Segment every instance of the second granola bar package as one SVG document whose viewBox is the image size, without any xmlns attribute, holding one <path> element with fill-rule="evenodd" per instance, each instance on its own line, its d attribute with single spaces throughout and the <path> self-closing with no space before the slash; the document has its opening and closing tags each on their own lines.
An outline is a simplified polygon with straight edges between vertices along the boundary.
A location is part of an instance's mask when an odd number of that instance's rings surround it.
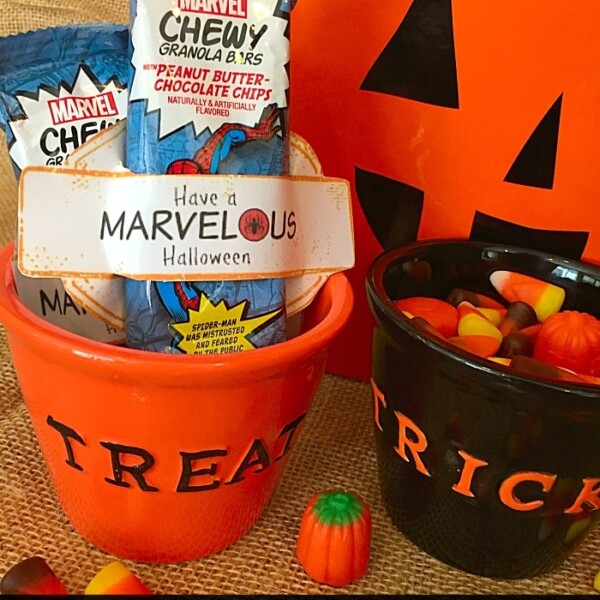
<svg viewBox="0 0 600 600">
<path fill-rule="evenodd" d="M 127 86 L 129 74 L 128 48 L 129 32 L 125 25 L 101 22 L 59 26 L 25 32 L 0 38 L 0 128 L 4 131 L 9 154 L 17 180 L 28 165 L 62 167 L 70 153 L 126 116 L 127 106 Z M 53 324 L 88 338 L 110 343 L 122 343 L 123 334 L 76 304 L 58 278 L 40 279 L 23 276 L 14 265 L 13 269 L 18 293 L 22 302 L 35 313 Z M 38 200 L 40 213 L 46 211 L 44 197 Z"/>
</svg>

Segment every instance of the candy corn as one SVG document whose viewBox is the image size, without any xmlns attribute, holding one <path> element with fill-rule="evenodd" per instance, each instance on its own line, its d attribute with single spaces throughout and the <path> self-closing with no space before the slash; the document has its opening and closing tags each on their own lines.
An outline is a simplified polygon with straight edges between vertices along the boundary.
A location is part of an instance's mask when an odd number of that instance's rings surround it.
<svg viewBox="0 0 600 600">
<path fill-rule="evenodd" d="M 520 333 L 527 335 L 530 339 L 533 344 L 535 344 L 540 330 L 541 331 L 542 323 L 537 323 L 537 324 L 526 327 L 520 330 Z"/>
<path fill-rule="evenodd" d="M 411 321 L 413 325 L 447 341 L 454 346 L 474 355 L 528 374 L 563 381 L 600 385 L 600 320 L 588 314 L 569 310 L 560 312 L 565 298 L 565 291 L 557 286 L 532 277 L 509 271 L 495 271 L 489 278 L 496 291 L 508 302 L 507 308 L 491 297 L 461 288 L 454 288 L 447 296 L 447 301 L 417 296 L 396 301 L 396 305 Z M 454 318 L 456 318 L 455 333 L 448 335 L 454 328 Z"/>
<path fill-rule="evenodd" d="M 594 578 L 593 585 L 594 589 L 599 592 L 600 592 L 600 571 L 598 571 Z"/>
<path fill-rule="evenodd" d="M 534 349 L 534 345 L 530 338 L 525 334 L 519 331 L 512 332 L 503 338 L 498 352 L 499 356 L 509 358 L 519 355 L 531 357 Z"/>
<path fill-rule="evenodd" d="M 460 288 L 455 288 L 450 291 L 446 299 L 448 302 L 454 306 L 458 306 L 461 302 L 466 301 L 470 302 L 473 306 L 478 307 L 504 309 L 505 307 L 499 302 L 485 295 Z"/>
<path fill-rule="evenodd" d="M 510 367 L 527 374 L 530 374 L 548 378 L 581 383 L 586 381 L 583 378 L 565 369 L 553 366 L 533 358 L 519 355 L 514 357 L 511 361 Z"/>
<path fill-rule="evenodd" d="M 3 577 L 0 583 L 0 594 L 5 595 L 67 595 L 68 593 L 64 586 L 44 559 L 37 556 L 35 556 L 21 561 L 10 568 Z"/>
<path fill-rule="evenodd" d="M 152 595 L 152 592 L 130 571 L 122 564 L 118 561 L 114 561 L 105 566 L 102 570 L 97 573 L 88 585 L 85 591 L 85 595 Z"/>
<path fill-rule="evenodd" d="M 487 358 L 489 360 L 505 366 L 509 366 L 512 359 L 499 356 L 491 356 Z"/>
<path fill-rule="evenodd" d="M 476 307 L 478 311 L 486 317 L 491 322 L 496 326 L 498 326 L 507 313 L 507 309 L 503 308 L 504 309 L 481 307 Z"/>
<path fill-rule="evenodd" d="M 504 317 L 498 325 L 498 328 L 504 337 L 512 333 L 518 331 L 526 327 L 531 326 L 537 323 L 537 317 L 536 313 L 530 305 L 522 301 L 514 301 L 509 306 Z"/>
<path fill-rule="evenodd" d="M 551 315 L 558 312 L 561 308 L 565 297 L 565 292 L 562 288 L 529 276 L 514 272 L 500 270 L 493 272 L 490 276 L 490 282 L 498 292 L 509 302 L 521 301 L 530 305 L 535 310 L 538 321 L 543 321 Z"/>
<path fill-rule="evenodd" d="M 496 354 L 501 343 L 494 337 L 486 335 L 468 335 L 466 336 L 458 336 L 450 337 L 447 341 L 454 345 L 479 357 L 487 358 Z"/>
<path fill-rule="evenodd" d="M 457 331 L 459 336 L 469 336 L 473 335 L 494 337 L 497 341 L 499 346 L 502 341 L 502 335 L 498 328 L 476 309 L 471 306 L 467 303 L 462 303 L 457 307 L 458 319 Z"/>
<path fill-rule="evenodd" d="M 435 337 L 444 338 L 444 336 L 425 319 L 421 317 L 415 317 L 411 319 L 411 323 L 418 327 L 423 329 L 427 331 Z"/>
</svg>

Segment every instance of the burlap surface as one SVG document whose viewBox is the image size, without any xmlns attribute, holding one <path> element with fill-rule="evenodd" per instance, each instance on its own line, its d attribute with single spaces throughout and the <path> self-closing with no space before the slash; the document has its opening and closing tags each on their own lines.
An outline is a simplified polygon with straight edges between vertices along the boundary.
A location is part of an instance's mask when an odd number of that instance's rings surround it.
<svg viewBox="0 0 600 600">
<path fill-rule="evenodd" d="M 383 507 L 378 486 L 372 435 L 370 388 L 367 384 L 326 374 L 276 494 L 254 529 L 231 548 L 204 559 L 177 565 L 152 565 L 122 561 L 156 593 L 221 594 L 462 594 L 593 594 L 593 579 L 600 566 L 600 531 L 591 534 L 561 568 L 550 574 L 529 580 L 499 581 L 469 575 L 451 568 L 426 555 L 394 529 Z M 44 557 L 73 594 L 82 593 L 93 576 L 114 557 L 90 545 L 73 530 L 57 502 L 19 391 L 3 331 L 0 327 L 0 576 L 17 561 L 36 554 Z M 373 511 L 373 537 L 369 572 L 361 581 L 340 590 L 311 582 L 295 558 L 295 545 L 301 514 L 311 493 L 337 485 L 363 495 Z M 93 20 L 127 21 L 127 0 L 0 0 L 0 35 L 52 25 Z M 4 244 L 13 238 L 16 208 L 16 187 L 4 146 L 4 138 L 0 136 L 0 242 Z"/>
</svg>

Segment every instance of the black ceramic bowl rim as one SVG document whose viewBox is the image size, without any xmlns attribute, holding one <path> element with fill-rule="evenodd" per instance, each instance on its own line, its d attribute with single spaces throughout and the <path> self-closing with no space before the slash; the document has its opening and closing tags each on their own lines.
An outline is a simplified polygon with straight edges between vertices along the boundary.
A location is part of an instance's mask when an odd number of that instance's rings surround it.
<svg viewBox="0 0 600 600">
<path fill-rule="evenodd" d="M 396 328 L 434 349 L 453 361 L 458 361 L 478 371 L 484 371 L 497 377 L 508 377 L 515 380 L 535 384 L 560 392 L 576 392 L 580 399 L 587 396 L 599 406 L 600 398 L 600 386 L 586 382 L 555 382 L 546 378 L 522 374 L 498 363 L 479 357 L 430 334 L 412 325 L 409 318 L 402 314 L 395 306 L 393 301 L 386 292 L 383 283 L 384 274 L 391 264 L 411 252 L 432 246 L 451 245 L 464 245 L 508 253 L 523 253 L 534 255 L 562 266 L 569 267 L 591 272 L 600 280 L 600 267 L 586 262 L 570 259 L 544 252 L 516 246 L 466 240 L 444 238 L 418 241 L 383 252 L 374 259 L 367 271 L 366 280 L 368 297 L 390 322 Z"/>
</svg>

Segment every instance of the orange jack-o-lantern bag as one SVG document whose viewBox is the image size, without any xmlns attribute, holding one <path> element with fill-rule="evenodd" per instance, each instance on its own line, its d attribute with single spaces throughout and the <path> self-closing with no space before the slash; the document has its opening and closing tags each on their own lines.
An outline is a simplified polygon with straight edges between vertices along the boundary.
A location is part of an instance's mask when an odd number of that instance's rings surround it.
<svg viewBox="0 0 600 600">
<path fill-rule="evenodd" d="M 596 27 L 600 20 L 600 3 L 596 0 L 489 0 L 481 3 L 462 0 L 378 0 L 362 4 L 339 0 L 303 0 L 296 6 L 292 50 L 293 73 L 292 102 L 302 108 L 293 115 L 292 129 L 312 143 L 327 175 L 347 178 L 353 186 L 357 261 L 350 275 L 356 294 L 355 312 L 330 361 L 331 371 L 363 379 L 369 378 L 371 322 L 364 292 L 364 277 L 369 264 L 380 251 L 418 239 L 445 237 L 472 238 L 547 250 L 568 257 L 600 262 L 600 216 L 595 207 L 600 195 L 600 79 L 596 76 L 600 42 Z"/>
</svg>

